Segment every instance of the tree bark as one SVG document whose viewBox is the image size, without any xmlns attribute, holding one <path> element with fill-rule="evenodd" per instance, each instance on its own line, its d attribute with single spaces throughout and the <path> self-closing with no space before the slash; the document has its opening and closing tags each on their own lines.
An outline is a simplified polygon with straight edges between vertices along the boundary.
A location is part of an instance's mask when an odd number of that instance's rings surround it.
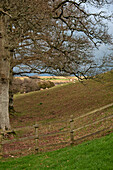
<svg viewBox="0 0 113 170">
<path fill-rule="evenodd" d="M 13 83 L 12 85 L 13 81 L 13 68 L 10 64 L 10 73 L 9 86 L 9 113 L 11 113 L 11 114 L 15 112 L 14 106 L 14 102 L 13 97 L 14 96 L 13 91 Z M 13 51 L 11 54 L 11 60 L 13 56 Z"/>
<path fill-rule="evenodd" d="M 8 43 L 7 39 L 5 26 L 6 18 L 8 16 L 6 16 L 2 14 L 0 14 L 0 128 L 3 130 L 5 130 L 10 128 L 9 113 L 9 108 L 8 110 L 9 104 L 9 78 L 10 64 L 9 66 L 10 60 L 10 56 L 9 58 L 10 54 L 8 48 Z"/>
</svg>

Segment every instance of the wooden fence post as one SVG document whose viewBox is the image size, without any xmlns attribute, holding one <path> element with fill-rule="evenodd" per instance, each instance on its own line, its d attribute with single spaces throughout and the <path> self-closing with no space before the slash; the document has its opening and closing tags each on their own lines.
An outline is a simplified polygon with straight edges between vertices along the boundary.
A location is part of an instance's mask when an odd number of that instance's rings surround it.
<svg viewBox="0 0 113 170">
<path fill-rule="evenodd" d="M 3 156 L 3 150 L 2 145 L 3 135 L 1 131 L 0 134 L 0 160 Z"/>
<path fill-rule="evenodd" d="M 39 150 L 38 145 L 39 144 L 38 140 L 39 138 L 38 133 L 38 129 L 39 127 L 37 123 L 34 127 L 35 127 L 35 153 L 37 154 Z"/>
<path fill-rule="evenodd" d="M 70 118 L 70 144 L 73 145 L 74 143 L 74 122 L 73 115 L 71 115 Z"/>
</svg>

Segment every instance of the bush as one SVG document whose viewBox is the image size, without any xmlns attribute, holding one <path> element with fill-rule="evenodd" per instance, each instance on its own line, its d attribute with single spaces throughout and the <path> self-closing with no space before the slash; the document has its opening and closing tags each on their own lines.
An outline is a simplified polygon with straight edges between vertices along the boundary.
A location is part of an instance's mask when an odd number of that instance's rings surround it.
<svg viewBox="0 0 113 170">
<path fill-rule="evenodd" d="M 13 81 L 13 86 L 12 90 L 13 88 L 13 93 L 15 94 L 21 92 L 19 93 L 24 93 L 24 92 L 26 93 L 34 91 L 37 91 L 41 89 L 41 88 L 43 89 L 50 88 L 54 86 L 55 86 L 53 82 L 49 81 L 39 81 L 39 80 L 37 81 L 36 79 L 24 78 L 23 79 L 19 78 L 14 78 Z"/>
<path fill-rule="evenodd" d="M 38 86 L 43 89 L 46 89 L 46 85 L 45 81 L 40 81 L 42 82 L 38 82 Z"/>
<path fill-rule="evenodd" d="M 49 81 L 40 81 L 42 82 L 38 82 L 38 86 L 43 89 L 50 88 L 54 86 L 55 86 L 53 82 Z"/>
<path fill-rule="evenodd" d="M 50 88 L 54 86 L 55 86 L 53 82 L 49 81 L 46 81 L 46 88 Z"/>
<path fill-rule="evenodd" d="M 54 87 L 56 85 L 54 83 L 50 81 L 50 87 Z"/>
<path fill-rule="evenodd" d="M 40 88 L 35 80 L 34 80 L 27 78 L 22 79 L 18 78 L 14 78 L 13 83 L 13 89 L 12 87 L 13 91 L 14 95 L 15 94 L 19 92 L 21 93 L 25 93 L 23 92 L 27 93 L 32 91 L 36 91 L 41 89 Z"/>
</svg>

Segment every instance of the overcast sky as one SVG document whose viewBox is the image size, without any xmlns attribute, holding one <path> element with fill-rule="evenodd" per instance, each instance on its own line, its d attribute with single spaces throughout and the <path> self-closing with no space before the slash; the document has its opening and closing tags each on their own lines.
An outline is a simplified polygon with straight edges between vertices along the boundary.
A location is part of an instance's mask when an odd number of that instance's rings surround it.
<svg viewBox="0 0 113 170">
<path fill-rule="evenodd" d="M 102 44 L 99 48 L 100 49 L 95 49 L 94 52 L 95 57 L 98 62 L 100 62 L 100 60 L 101 60 L 103 56 L 107 56 L 112 52 L 108 49 L 110 49 L 110 46 Z M 108 15 L 113 14 L 113 4 L 111 5 L 105 5 L 107 6 L 101 9 L 106 11 Z M 108 28 L 109 35 L 110 33 L 113 38 L 113 18 L 112 20 L 108 22 L 107 20 Z"/>
</svg>

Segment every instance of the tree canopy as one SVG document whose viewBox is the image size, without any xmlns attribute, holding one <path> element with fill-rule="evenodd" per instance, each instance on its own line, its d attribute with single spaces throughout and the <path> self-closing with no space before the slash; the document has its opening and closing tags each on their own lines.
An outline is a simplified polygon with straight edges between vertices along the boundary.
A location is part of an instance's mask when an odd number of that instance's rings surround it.
<svg viewBox="0 0 113 170">
<path fill-rule="evenodd" d="M 110 20 L 111 16 L 106 15 L 104 11 L 100 10 L 104 5 L 112 3 L 112 1 L 108 0 L 32 0 L 0 0 L 0 51 L 1 49 L 0 58 L 0 128 L 5 129 L 10 128 L 8 108 L 8 104 L 9 102 L 8 97 L 10 73 L 10 70 L 18 66 L 20 69 L 21 73 L 38 72 L 50 73 L 59 74 L 74 74 L 76 77 L 80 71 L 84 74 L 91 68 L 92 62 L 92 56 L 91 52 L 93 47 L 98 47 L 98 45 L 103 43 L 107 44 L 111 43 L 111 38 L 108 32 L 108 28 L 107 24 L 104 20 Z M 81 66 L 84 68 L 85 65 L 89 65 L 83 73 L 81 70 Z M 95 8 L 95 10 L 91 9 Z"/>
<path fill-rule="evenodd" d="M 91 68 L 92 62 L 92 48 L 94 47 L 98 48 L 99 44 L 105 43 L 106 44 L 111 43 L 111 38 L 108 32 L 108 27 L 106 22 L 105 24 L 105 20 L 110 20 L 111 16 L 106 15 L 104 11 L 98 10 L 106 4 L 112 3 L 111 1 L 101 0 L 102 1 L 74 0 L 45 0 L 47 1 L 36 0 L 32 1 L 28 0 L 24 1 L 24 0 L 15 1 L 9 0 L 2 0 L 2 12 L 10 17 L 9 18 L 7 24 L 7 31 L 9 42 L 9 49 L 13 52 L 12 56 L 11 67 L 17 67 L 18 71 L 14 74 L 22 74 L 34 72 L 43 73 L 66 74 L 73 74 L 77 75 L 76 72 L 81 71 L 81 64 L 84 65 L 88 64 L 88 67 Z M 91 8 L 95 8 L 94 12 L 92 12 Z M 87 66 L 85 71 L 88 70 Z M 66 68 L 68 64 L 68 69 Z"/>
</svg>

